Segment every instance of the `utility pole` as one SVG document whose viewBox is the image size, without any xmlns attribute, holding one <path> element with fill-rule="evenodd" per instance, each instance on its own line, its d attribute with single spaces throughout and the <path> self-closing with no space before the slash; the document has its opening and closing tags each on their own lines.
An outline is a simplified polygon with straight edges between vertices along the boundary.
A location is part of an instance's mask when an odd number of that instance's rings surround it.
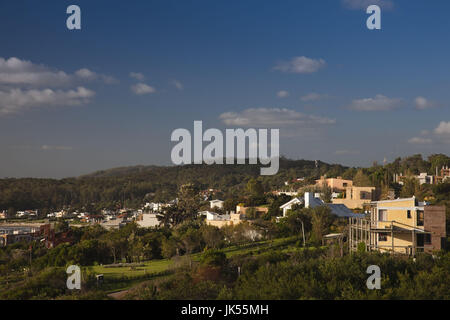
<svg viewBox="0 0 450 320">
<path fill-rule="evenodd" d="M 302 220 L 300 220 L 302 224 L 302 228 L 303 240 L 303 246 L 305 247 L 306 246 L 305 241 L 304 225 L 304 224 Z"/>
</svg>

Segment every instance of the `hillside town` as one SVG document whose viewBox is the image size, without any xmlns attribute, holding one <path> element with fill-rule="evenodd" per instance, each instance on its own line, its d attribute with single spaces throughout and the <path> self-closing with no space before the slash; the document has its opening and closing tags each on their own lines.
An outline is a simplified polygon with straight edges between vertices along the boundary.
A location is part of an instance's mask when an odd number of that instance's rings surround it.
<svg viewBox="0 0 450 320">
<path fill-rule="evenodd" d="M 394 190 L 389 190 L 383 195 L 381 189 L 371 186 L 355 186 L 352 180 L 335 177 L 322 176 L 311 184 L 306 184 L 304 177 L 285 182 L 282 190 L 272 190 L 265 193 L 278 196 L 285 195 L 287 201 L 279 206 L 279 215 L 275 217 L 277 221 L 287 217 L 294 207 L 313 208 L 324 206 L 336 217 L 347 219 L 348 224 L 341 234 L 332 234 L 349 240 L 349 250 L 356 250 L 358 243 L 364 241 L 368 251 L 374 250 L 406 253 L 413 256 L 416 251 L 427 251 L 440 250 L 445 247 L 446 237 L 446 206 L 432 206 L 426 201 L 418 201 L 414 195 L 409 198 L 396 198 Z M 109 230 L 120 229 L 132 222 L 142 228 L 155 228 L 162 227 L 163 223 L 161 218 L 166 210 L 179 204 L 175 193 L 174 199 L 165 203 L 159 202 L 147 202 L 138 208 L 103 209 L 99 212 L 86 212 L 72 211 L 70 207 L 65 207 L 58 211 L 51 212 L 42 218 L 38 209 L 18 211 L 11 217 L 6 209 L 0 212 L 0 236 L 0 246 L 7 246 L 19 242 L 29 242 L 36 241 L 43 242 L 47 248 L 52 248 L 62 243 L 73 243 L 70 231 L 55 231 L 55 222 L 64 221 L 74 228 L 97 225 Z M 205 221 L 206 225 L 217 227 L 234 226 L 244 222 L 251 224 L 269 212 L 269 206 L 265 203 L 249 206 L 239 202 L 233 210 L 225 210 L 223 200 L 212 198 L 221 190 L 207 189 L 198 192 L 198 200 L 202 210 L 197 212 L 197 216 Z M 421 185 L 436 185 L 450 182 L 450 170 L 448 166 L 444 166 L 433 175 L 422 173 L 417 175 L 395 174 L 392 182 L 403 186 L 405 179 L 414 179 Z M 256 232 L 253 239 L 263 238 Z M 331 235 L 322 235 L 326 239 Z"/>
</svg>

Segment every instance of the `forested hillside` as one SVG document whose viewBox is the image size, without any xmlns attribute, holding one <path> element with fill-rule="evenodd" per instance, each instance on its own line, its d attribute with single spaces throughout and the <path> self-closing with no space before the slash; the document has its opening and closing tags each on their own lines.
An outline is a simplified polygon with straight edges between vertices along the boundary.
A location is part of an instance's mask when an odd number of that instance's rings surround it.
<svg viewBox="0 0 450 320">
<path fill-rule="evenodd" d="M 280 170 L 276 176 L 260 176 L 260 165 L 195 165 L 159 167 L 155 166 L 141 166 L 110 169 L 75 178 L 57 179 L 12 178 L 0 179 L 0 210 L 17 210 L 34 209 L 49 210 L 69 206 L 93 210 L 100 208 L 137 207 L 144 201 L 168 201 L 174 198 L 179 187 L 186 183 L 194 183 L 199 190 L 216 189 L 223 199 L 234 197 L 242 192 L 250 179 L 257 178 L 266 192 L 285 187 L 283 183 L 300 177 L 305 178 L 305 184 L 324 175 L 331 177 L 341 176 L 348 179 L 361 178 L 373 186 L 396 189 L 400 195 L 408 196 L 408 193 L 421 192 L 413 180 L 405 187 L 402 195 L 398 186 L 392 185 L 394 173 L 415 174 L 422 172 L 432 173 L 443 165 L 450 165 L 450 158 L 444 154 L 430 156 L 427 160 L 418 155 L 402 159 L 398 158 L 393 163 L 382 165 L 375 163 L 370 168 L 350 168 L 336 164 L 329 164 L 318 161 L 280 159 Z"/>
</svg>

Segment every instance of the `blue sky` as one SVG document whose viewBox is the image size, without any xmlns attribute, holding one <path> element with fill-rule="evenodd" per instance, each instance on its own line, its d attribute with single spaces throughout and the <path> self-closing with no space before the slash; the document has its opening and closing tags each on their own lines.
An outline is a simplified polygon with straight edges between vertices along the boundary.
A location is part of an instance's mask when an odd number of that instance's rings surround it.
<svg viewBox="0 0 450 320">
<path fill-rule="evenodd" d="M 283 1 L 113 1 L 5 1 L 0 4 L 0 143 L 2 151 L 0 177 L 68 177 L 117 166 L 141 164 L 170 164 L 171 132 L 178 127 L 192 130 L 194 120 L 203 120 L 205 128 L 239 127 L 244 118 L 247 127 L 280 127 L 280 153 L 295 159 L 301 158 L 360 166 L 413 154 L 449 153 L 450 141 L 450 50 L 448 13 L 450 6 L 448 1 L 357 0 Z M 79 5 L 82 13 L 82 30 L 70 31 L 66 28 L 66 8 L 73 3 Z M 382 29 L 371 31 L 366 28 L 367 4 L 379 4 L 382 9 Z"/>
</svg>

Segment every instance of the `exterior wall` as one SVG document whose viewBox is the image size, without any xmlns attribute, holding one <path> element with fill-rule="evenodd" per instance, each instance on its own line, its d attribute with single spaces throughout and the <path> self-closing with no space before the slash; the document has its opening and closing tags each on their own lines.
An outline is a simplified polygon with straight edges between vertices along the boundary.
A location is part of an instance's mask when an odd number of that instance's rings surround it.
<svg viewBox="0 0 450 320">
<path fill-rule="evenodd" d="M 403 199 L 400 201 L 383 201 L 377 202 L 377 210 L 374 215 L 375 215 L 374 220 L 378 220 L 377 227 L 380 228 L 390 227 L 391 221 L 395 221 L 394 225 L 405 228 L 407 228 L 407 226 L 420 228 L 423 229 L 423 227 L 417 227 L 417 213 L 418 208 L 415 204 L 415 198 L 408 199 Z M 386 218 L 387 222 L 379 221 L 378 212 L 380 210 L 386 210 L 387 216 Z M 411 218 L 408 218 L 407 210 L 410 210 Z"/>
<path fill-rule="evenodd" d="M 224 201 L 216 201 L 212 200 L 214 201 L 210 201 L 210 208 L 212 209 L 216 207 L 222 209 L 223 207 Z"/>
<path fill-rule="evenodd" d="M 424 212 L 424 226 L 425 230 L 431 232 L 431 246 L 428 247 L 426 251 L 439 250 L 444 249 L 442 244 L 445 244 L 446 234 L 446 210 L 445 206 L 426 206 Z"/>
<path fill-rule="evenodd" d="M 330 178 L 326 179 L 322 178 L 318 180 L 316 180 L 316 185 L 322 186 L 324 182 L 332 189 L 335 190 L 344 190 L 348 187 L 352 187 L 354 185 L 353 184 L 352 180 L 345 180 L 341 178 Z"/>
<path fill-rule="evenodd" d="M 246 207 L 239 205 L 236 208 L 236 214 L 245 214 L 248 209 L 253 207 Z M 268 211 L 268 207 L 254 207 L 256 211 L 256 212 L 263 213 L 267 213 Z"/>
<path fill-rule="evenodd" d="M 362 208 L 373 200 L 374 200 L 375 187 L 347 187 L 345 193 L 345 198 L 343 199 L 336 198 L 332 199 L 332 203 L 337 204 L 345 204 L 348 208 L 353 209 Z M 367 197 L 362 197 L 364 193 Z"/>
<path fill-rule="evenodd" d="M 332 203 L 335 204 L 342 204 L 344 205 L 350 209 L 361 209 L 363 208 L 365 204 L 369 204 L 370 203 L 370 199 L 369 201 L 364 200 L 348 199 L 343 199 L 335 198 L 337 199 L 332 199 Z"/>
<path fill-rule="evenodd" d="M 291 202 L 290 204 L 282 208 L 283 213 L 283 217 L 286 217 L 288 209 L 289 210 L 291 210 L 293 206 L 299 204 L 303 202 L 299 199 L 297 198 L 292 199 L 294 200 L 288 201 Z"/>
<path fill-rule="evenodd" d="M 240 218 L 242 217 L 241 214 L 237 213 L 230 215 L 230 219 L 228 220 L 206 220 L 206 224 L 209 225 L 215 226 L 219 228 L 230 225 L 236 225 L 242 222 L 243 220 Z"/>
<path fill-rule="evenodd" d="M 158 226 L 160 225 L 160 221 L 157 219 L 156 214 L 143 214 L 138 217 L 137 224 L 141 227 L 153 227 Z"/>
<path fill-rule="evenodd" d="M 371 214 L 372 226 L 379 229 L 390 228 L 392 225 L 400 228 L 413 230 L 413 228 L 423 230 L 431 233 L 430 237 L 431 243 L 427 244 L 425 240 L 428 236 L 428 234 L 412 233 L 394 233 L 394 241 L 392 242 L 391 233 L 385 233 L 387 239 L 384 241 L 379 241 L 379 234 L 383 233 L 375 234 L 375 241 L 380 251 L 391 251 L 393 244 L 395 252 L 411 254 L 410 248 L 395 248 L 397 246 L 405 246 L 412 247 L 413 245 L 425 248 L 425 251 L 441 250 L 446 238 L 446 218 L 444 206 L 427 206 L 421 207 L 417 206 L 415 197 L 409 199 L 405 199 L 390 201 L 382 201 L 376 202 L 376 206 L 373 207 Z M 378 210 L 385 210 L 387 222 L 379 221 Z M 418 219 L 417 215 L 421 210 L 423 213 L 423 225 L 418 225 Z M 418 244 L 417 239 L 419 236 L 424 238 L 424 244 Z M 408 209 L 410 212 L 410 217 L 408 217 Z"/>
<path fill-rule="evenodd" d="M 406 254 L 410 254 L 410 249 L 408 248 L 403 248 L 407 246 L 412 246 L 412 234 L 394 234 L 394 252 Z M 382 252 L 388 252 L 392 251 L 392 238 L 390 234 L 387 234 L 387 240 L 385 241 L 379 241 L 377 238 L 378 246 L 379 250 Z M 395 247 L 397 246 L 403 246 L 401 247 Z"/>
</svg>

